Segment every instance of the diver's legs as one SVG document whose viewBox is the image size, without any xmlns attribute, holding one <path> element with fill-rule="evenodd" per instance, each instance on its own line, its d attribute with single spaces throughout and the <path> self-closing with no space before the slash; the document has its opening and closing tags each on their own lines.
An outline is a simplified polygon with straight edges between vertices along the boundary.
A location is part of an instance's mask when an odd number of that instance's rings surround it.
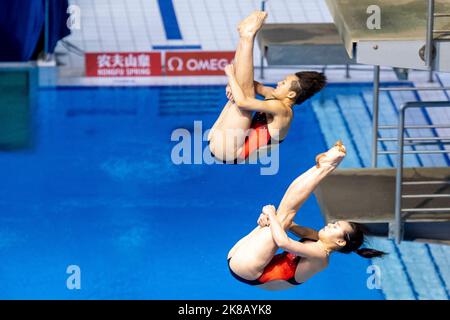
<svg viewBox="0 0 450 320">
<path fill-rule="evenodd" d="M 345 156 L 346 150 L 341 141 L 338 141 L 335 145 L 326 152 L 321 154 L 316 157 L 317 164 L 292 182 L 285 193 L 277 209 L 277 216 L 282 225 L 290 226 L 298 210 L 322 180 L 332 172 L 333 172 Z"/>
<path fill-rule="evenodd" d="M 239 150 L 245 141 L 248 129 L 250 128 L 252 119 L 252 113 L 248 111 L 242 110 L 232 102 L 228 101 L 212 128 L 208 137 L 210 144 L 210 149 L 219 160 L 235 160 Z M 235 55 L 234 63 L 235 67 L 236 79 L 246 95 L 251 97 L 255 97 L 254 84 L 254 72 L 253 57 L 254 41 L 256 33 L 260 28 L 266 16 L 264 12 L 253 12 L 250 16 L 243 20 L 239 26 L 240 38 Z"/>
<path fill-rule="evenodd" d="M 310 195 L 322 180 L 333 171 L 342 160 L 345 155 L 345 148 L 341 145 L 332 148 L 319 159 L 318 165 L 311 168 L 293 181 L 287 190 L 277 210 L 277 216 L 284 230 L 288 230 L 299 208 Z M 234 272 L 243 278 L 249 280 L 257 279 L 262 273 L 265 267 L 272 259 L 278 248 L 272 237 L 270 227 L 259 227 L 252 232 L 235 251 L 230 262 L 230 266 Z"/>
<path fill-rule="evenodd" d="M 230 250 L 227 256 L 227 259 L 230 259 L 236 251 L 243 243 L 257 232 L 257 231 L 262 228 L 258 225 L 257 227 L 248 234 L 239 240 Z"/>
</svg>

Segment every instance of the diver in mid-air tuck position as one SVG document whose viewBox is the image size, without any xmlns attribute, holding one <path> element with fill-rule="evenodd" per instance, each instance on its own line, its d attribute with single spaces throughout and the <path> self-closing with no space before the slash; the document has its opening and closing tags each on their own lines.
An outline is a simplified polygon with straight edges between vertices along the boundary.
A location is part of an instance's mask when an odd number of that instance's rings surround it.
<svg viewBox="0 0 450 320">
<path fill-rule="evenodd" d="M 300 208 L 320 182 L 335 170 L 346 154 L 346 150 L 343 144 L 339 141 L 330 150 L 317 156 L 315 165 L 298 177 L 290 184 L 277 209 L 271 205 L 265 206 L 258 220 L 258 226 L 234 245 L 228 254 L 228 264 L 231 273 L 238 281 L 265 289 L 274 290 L 286 289 L 303 283 L 328 266 L 330 253 L 334 252 L 349 253 L 354 252 L 365 258 L 371 258 L 383 256 L 384 252 L 368 248 L 360 248 L 364 243 L 366 231 L 361 224 L 347 221 L 337 221 L 329 224 L 318 231 L 295 224 L 293 220 Z M 293 240 L 286 234 L 288 230 L 300 237 L 300 241 Z M 280 247 L 285 252 L 275 254 Z"/>
<path fill-rule="evenodd" d="M 266 86 L 254 81 L 253 49 L 256 34 L 262 26 L 268 13 L 256 11 L 242 21 L 238 27 L 240 38 L 233 64 L 227 67 L 225 71 L 229 79 L 229 84 L 226 91 L 229 100 L 211 129 L 208 139 L 210 151 L 215 158 L 226 163 L 238 163 L 248 158 L 250 154 L 261 148 L 266 148 L 273 144 L 279 144 L 284 140 L 288 132 L 293 116 L 293 106 L 303 102 L 322 89 L 326 83 L 326 78 L 322 73 L 314 72 L 300 72 L 286 76 L 286 78 L 279 82 L 276 88 Z M 256 94 L 264 96 L 266 100 L 259 100 L 255 98 Z"/>
</svg>

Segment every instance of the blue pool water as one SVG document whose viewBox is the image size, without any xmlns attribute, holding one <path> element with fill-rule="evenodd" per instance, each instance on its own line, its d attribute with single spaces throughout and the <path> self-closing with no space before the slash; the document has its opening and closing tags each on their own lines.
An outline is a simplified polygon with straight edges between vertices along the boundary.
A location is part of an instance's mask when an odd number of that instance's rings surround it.
<svg viewBox="0 0 450 320">
<path fill-rule="evenodd" d="M 169 154 L 176 143 L 169 140 L 172 131 L 177 128 L 193 129 L 194 120 L 202 120 L 205 129 L 211 126 L 225 101 L 224 87 L 153 87 L 149 88 L 64 88 L 40 90 L 38 103 L 33 109 L 33 147 L 27 150 L 0 153 L 0 285 L 0 299 L 287 299 L 384 299 L 382 290 L 369 290 L 366 285 L 368 275 L 365 271 L 371 262 L 354 255 L 333 255 L 329 268 L 302 285 L 286 291 L 270 292 L 240 283 L 230 276 L 226 261 L 228 251 L 238 239 L 253 229 L 262 206 L 269 203 L 278 204 L 286 188 L 295 177 L 313 165 L 315 155 L 327 149 L 327 141 L 310 102 L 297 109 L 290 133 L 280 152 L 280 170 L 276 176 L 261 176 L 258 165 L 173 165 Z M 295 221 L 310 227 L 321 228 L 323 221 L 316 201 L 313 195 L 301 209 Z M 81 290 L 68 290 L 66 285 L 68 265 L 78 265 L 81 269 Z M 338 91 L 342 96 L 359 90 L 341 86 L 331 86 L 313 100 L 321 104 L 333 98 L 327 90 Z M 214 106 L 203 101 L 214 98 Z M 194 100 L 201 91 L 204 95 Z"/>
</svg>

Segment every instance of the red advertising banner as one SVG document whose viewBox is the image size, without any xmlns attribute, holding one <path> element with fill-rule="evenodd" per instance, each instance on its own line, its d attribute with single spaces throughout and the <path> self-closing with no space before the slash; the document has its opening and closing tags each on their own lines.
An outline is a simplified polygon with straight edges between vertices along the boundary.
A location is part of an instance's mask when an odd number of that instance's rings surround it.
<svg viewBox="0 0 450 320">
<path fill-rule="evenodd" d="M 165 65 L 166 75 L 170 76 L 187 75 L 197 76 L 198 75 L 224 75 L 224 69 L 226 65 L 231 63 L 234 58 L 235 52 L 231 51 L 220 51 L 176 52 L 169 52 L 171 51 L 165 53 Z"/>
<path fill-rule="evenodd" d="M 85 58 L 86 76 L 91 77 L 137 77 L 158 76 L 162 74 L 161 57 L 161 52 L 103 52 L 101 53 L 86 53 Z"/>
</svg>

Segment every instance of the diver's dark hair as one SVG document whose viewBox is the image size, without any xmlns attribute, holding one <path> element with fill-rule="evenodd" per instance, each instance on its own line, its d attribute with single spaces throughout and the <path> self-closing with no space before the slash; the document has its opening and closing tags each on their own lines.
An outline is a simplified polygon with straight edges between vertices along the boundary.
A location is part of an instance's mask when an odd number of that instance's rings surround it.
<svg viewBox="0 0 450 320">
<path fill-rule="evenodd" d="M 369 258 L 382 257 L 387 253 L 369 248 L 360 248 L 363 244 L 365 240 L 365 236 L 368 235 L 368 231 L 363 225 L 353 222 L 348 222 L 352 228 L 351 232 L 345 234 L 344 239 L 346 241 L 346 245 L 337 251 L 347 254 L 353 252 L 357 253 L 358 255 L 364 258 Z"/>
<path fill-rule="evenodd" d="M 296 98 L 295 104 L 299 104 L 305 101 L 314 95 L 322 89 L 327 83 L 326 76 L 322 73 L 317 72 L 313 71 L 305 71 L 301 72 L 297 72 L 296 75 L 298 79 L 297 81 L 292 81 L 291 85 L 290 90 L 297 93 Z"/>
</svg>

